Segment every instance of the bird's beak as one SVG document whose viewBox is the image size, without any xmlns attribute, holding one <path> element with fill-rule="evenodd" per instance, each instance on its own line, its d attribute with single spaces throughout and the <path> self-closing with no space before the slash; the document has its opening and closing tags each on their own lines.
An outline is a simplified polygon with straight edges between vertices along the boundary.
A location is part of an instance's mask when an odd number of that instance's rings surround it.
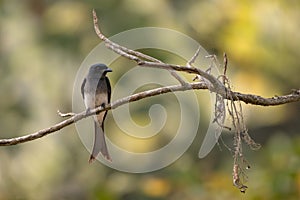
<svg viewBox="0 0 300 200">
<path fill-rule="evenodd" d="M 105 68 L 105 72 L 112 72 L 112 69 L 111 68 L 107 68 L 106 70 Z"/>
</svg>

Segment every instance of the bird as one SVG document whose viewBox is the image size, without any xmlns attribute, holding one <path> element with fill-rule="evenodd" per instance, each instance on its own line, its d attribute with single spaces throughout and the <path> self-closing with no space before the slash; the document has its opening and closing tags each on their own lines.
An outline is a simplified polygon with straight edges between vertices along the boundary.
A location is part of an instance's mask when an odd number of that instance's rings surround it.
<svg viewBox="0 0 300 200">
<path fill-rule="evenodd" d="M 106 105 L 110 103 L 111 95 L 111 87 L 110 82 L 107 76 L 106 76 L 108 72 L 112 72 L 112 69 L 108 68 L 105 64 L 98 63 L 90 66 L 89 70 L 81 85 L 81 92 L 87 112 L 91 111 L 90 110 L 100 106 L 104 107 Z M 93 149 L 89 159 L 89 163 L 92 163 L 96 158 L 99 153 L 101 153 L 103 157 L 109 161 L 113 161 L 112 160 L 108 150 L 105 138 L 104 127 L 104 121 L 107 115 L 107 111 L 97 113 L 94 117 L 93 116 L 95 132 Z"/>
</svg>

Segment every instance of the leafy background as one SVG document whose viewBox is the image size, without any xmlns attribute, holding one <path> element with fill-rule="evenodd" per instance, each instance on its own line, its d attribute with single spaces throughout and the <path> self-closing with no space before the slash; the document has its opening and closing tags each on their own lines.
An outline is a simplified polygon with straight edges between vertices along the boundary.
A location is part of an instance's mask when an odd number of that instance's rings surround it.
<svg viewBox="0 0 300 200">
<path fill-rule="evenodd" d="M 194 38 L 212 53 L 218 55 L 221 61 L 223 52 L 227 52 L 229 59 L 229 75 L 236 91 L 269 96 L 289 93 L 291 88 L 299 88 L 300 26 L 300 2 L 296 0 L 287 1 L 281 0 L 251 1 L 223 0 L 204 1 L 188 0 L 184 1 L 174 0 L 149 1 L 145 0 L 91 0 L 83 1 L 67 0 L 57 1 L 35 0 L 0 0 L 0 133 L 1 139 L 24 135 L 49 126 L 61 120 L 56 114 L 56 110 L 71 111 L 73 85 L 76 73 L 83 59 L 99 42 L 92 28 L 91 9 L 95 8 L 101 20 L 101 26 L 106 35 L 110 36 L 129 29 L 147 26 L 163 27 L 177 30 Z M 245 154 L 252 168 L 247 172 L 249 189 L 244 195 L 232 186 L 231 174 L 232 156 L 224 147 L 216 147 L 208 156 L 201 160 L 196 157 L 201 143 L 198 136 L 188 151 L 172 165 L 162 170 L 146 174 L 127 174 L 110 169 L 97 162 L 91 165 L 87 163 L 88 153 L 81 143 L 73 126 L 68 127 L 55 134 L 21 145 L 0 148 L 0 199 L 156 199 L 300 199 L 300 171 L 299 102 L 287 105 L 274 107 L 264 107 L 244 105 L 244 109 L 250 134 L 263 147 L 258 151 L 245 150 Z M 223 134 L 224 143 L 229 143 L 232 136 L 228 133 Z M 112 84 L 116 81 L 121 72 L 111 74 Z M 143 110 L 144 114 L 140 121 L 147 120 L 147 111 Z M 107 120 L 106 127 L 112 127 L 111 120 Z M 209 95 L 201 91 L 199 97 Z"/>
</svg>

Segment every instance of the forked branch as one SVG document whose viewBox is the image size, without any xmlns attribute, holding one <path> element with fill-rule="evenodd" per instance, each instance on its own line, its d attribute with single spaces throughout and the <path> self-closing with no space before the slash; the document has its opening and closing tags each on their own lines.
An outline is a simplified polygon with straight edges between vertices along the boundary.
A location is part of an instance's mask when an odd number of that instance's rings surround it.
<svg viewBox="0 0 300 200">
<path fill-rule="evenodd" d="M 154 96 L 160 95 L 171 92 L 203 89 L 213 92 L 217 95 L 216 110 L 216 115 L 214 121 L 217 122 L 222 129 L 225 117 L 224 100 L 231 103 L 226 104 L 233 123 L 233 127 L 236 131 L 235 140 L 235 157 L 233 173 L 234 184 L 242 190 L 244 191 L 246 187 L 240 181 L 240 169 L 239 160 L 243 160 L 241 148 L 241 141 L 243 140 L 250 143 L 252 142 L 244 125 L 240 103 L 241 102 L 249 104 L 264 106 L 275 106 L 300 101 L 300 89 L 294 90 L 288 95 L 280 96 L 276 96 L 269 98 L 265 98 L 257 95 L 249 94 L 244 94 L 232 91 L 228 83 L 228 79 L 226 76 L 227 64 L 228 60 L 226 55 L 224 55 L 224 75 L 220 82 L 219 77 L 215 77 L 208 72 L 193 66 L 193 64 L 199 53 L 199 49 L 185 66 L 166 63 L 150 56 L 134 50 L 132 50 L 115 43 L 106 37 L 100 30 L 98 23 L 98 19 L 95 11 L 93 9 L 93 16 L 94 28 L 97 35 L 106 45 L 109 49 L 122 56 L 134 61 L 141 67 L 158 68 L 164 70 L 168 70 L 180 83 L 180 85 L 167 86 L 141 92 L 117 100 L 103 107 L 98 107 L 87 112 L 83 111 L 80 113 L 65 113 L 57 112 L 62 117 L 70 117 L 54 125 L 31 134 L 13 138 L 5 139 L 0 139 L 0 146 L 9 146 L 32 141 L 58 131 L 82 119 L 103 111 L 113 109 L 130 102 L 137 101 Z M 185 82 L 177 72 L 183 72 L 193 74 L 206 81 L 194 82 Z M 236 107 L 235 102 L 238 101 L 239 107 Z"/>
<path fill-rule="evenodd" d="M 92 110 L 88 115 L 85 111 L 76 114 L 67 119 L 47 128 L 38 131 L 34 133 L 18 137 L 6 139 L 0 139 L 0 146 L 7 146 L 14 145 L 34 140 L 55 132 L 80 120 L 102 111 L 112 109 L 133 101 L 136 101 L 153 96 L 160 95 L 171 92 L 204 89 L 202 90 L 208 89 L 208 86 L 204 83 L 198 82 L 200 83 L 187 83 L 188 87 L 185 85 L 176 85 L 163 87 L 134 94 L 115 101 L 104 108 L 100 107 Z M 146 67 L 158 68 L 162 69 L 180 71 L 199 75 L 212 80 L 212 82 L 216 82 L 218 86 L 220 83 L 216 78 L 212 77 L 205 72 L 197 68 L 189 66 L 183 66 L 164 63 L 152 57 L 119 45 L 110 41 L 107 37 L 103 35 L 98 26 L 96 12 L 93 10 L 93 15 L 95 31 L 99 38 L 105 42 L 110 49 L 119 54 L 131 60 L 136 61 L 140 65 Z M 257 95 L 249 94 L 244 94 L 237 92 L 230 91 L 222 92 L 221 94 L 225 99 L 229 99 L 228 94 L 231 96 L 231 100 L 236 101 L 238 100 L 248 104 L 264 106 L 275 106 L 300 101 L 300 89 L 292 91 L 290 94 L 281 96 L 276 96 L 269 98 L 265 98 Z M 227 89 L 221 84 L 220 88 Z"/>
</svg>

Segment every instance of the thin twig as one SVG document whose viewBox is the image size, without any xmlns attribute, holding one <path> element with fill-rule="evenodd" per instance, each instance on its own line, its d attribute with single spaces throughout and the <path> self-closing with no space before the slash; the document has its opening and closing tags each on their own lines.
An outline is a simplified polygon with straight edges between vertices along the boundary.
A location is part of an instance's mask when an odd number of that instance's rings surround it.
<svg viewBox="0 0 300 200">
<path fill-rule="evenodd" d="M 192 57 L 187 63 L 187 66 L 190 67 L 194 64 L 196 60 L 199 55 L 201 49 L 200 46 Z"/>
<path fill-rule="evenodd" d="M 193 63 L 194 64 L 196 60 L 199 55 L 201 49 L 200 46 L 199 47 L 195 53 L 192 57 L 187 63 L 188 68 L 189 67 L 193 67 Z M 201 80 L 201 76 L 200 75 L 196 75 L 192 80 L 194 81 L 197 80 Z"/>
<path fill-rule="evenodd" d="M 68 113 L 63 113 L 59 110 L 57 110 L 58 115 L 62 117 L 71 117 L 75 115 L 77 114 L 75 113 L 70 112 Z"/>
<path fill-rule="evenodd" d="M 224 75 L 223 80 L 223 84 L 225 84 L 226 80 L 226 75 L 227 71 L 228 61 L 227 55 L 224 51 L 223 58 L 223 64 L 224 66 L 223 77 Z"/>
</svg>

